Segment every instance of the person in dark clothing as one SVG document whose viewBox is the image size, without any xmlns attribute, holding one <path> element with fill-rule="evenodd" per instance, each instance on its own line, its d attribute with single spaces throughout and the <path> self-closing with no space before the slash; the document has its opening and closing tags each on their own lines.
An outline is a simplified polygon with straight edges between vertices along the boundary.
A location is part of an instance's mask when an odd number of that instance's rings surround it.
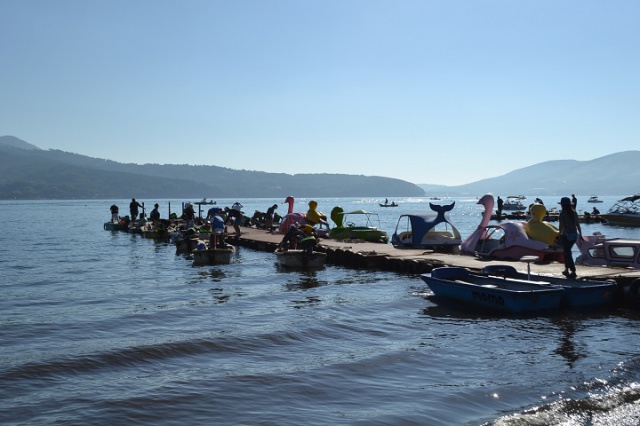
<svg viewBox="0 0 640 426">
<path fill-rule="evenodd" d="M 565 270 L 561 273 L 569 278 L 576 278 L 576 268 L 572 253 L 572 247 L 577 242 L 578 238 L 582 239 L 582 233 L 578 216 L 572 204 L 572 200 L 567 197 L 562 197 L 560 204 L 562 209 L 559 216 L 559 236 L 563 249 Z"/>
<path fill-rule="evenodd" d="M 243 207 L 241 204 L 236 202 L 230 210 L 228 210 L 228 219 L 232 221 L 232 225 L 234 229 L 236 237 L 240 237 L 241 234 L 240 225 L 242 225 L 244 221 L 244 217 L 243 212 L 239 209 Z"/>
<path fill-rule="evenodd" d="M 111 222 L 115 223 L 119 222 L 119 209 L 117 205 L 115 204 L 113 204 L 110 208 L 111 216 L 112 214 L 111 221 Z"/>
<path fill-rule="evenodd" d="M 154 204 L 154 209 L 150 212 L 150 216 L 149 217 L 151 221 L 153 221 L 156 226 L 160 219 L 160 214 L 158 209 L 159 207 L 158 203 Z"/>
<path fill-rule="evenodd" d="M 277 204 L 273 205 L 267 209 L 266 216 L 265 226 L 267 230 L 267 231 L 271 232 L 274 219 L 275 211 L 278 208 Z"/>
<path fill-rule="evenodd" d="M 296 248 L 298 242 L 305 238 L 307 235 L 295 226 L 295 225 L 291 225 L 288 230 L 285 234 L 278 247 L 278 251 L 285 251 L 291 248 Z"/>
<path fill-rule="evenodd" d="M 129 207 L 130 207 L 130 213 L 131 221 L 133 222 L 137 220 L 139 211 L 138 208 L 142 208 L 144 209 L 143 205 L 142 205 L 135 200 L 135 198 L 132 198 L 132 200 Z"/>
<path fill-rule="evenodd" d="M 572 194 L 571 202 L 574 210 L 577 212 L 577 199 L 575 195 L 576 194 Z"/>
<path fill-rule="evenodd" d="M 195 218 L 195 213 L 193 205 L 191 202 L 188 202 L 183 211 L 183 219 L 185 220 L 187 228 L 194 226 Z"/>
</svg>

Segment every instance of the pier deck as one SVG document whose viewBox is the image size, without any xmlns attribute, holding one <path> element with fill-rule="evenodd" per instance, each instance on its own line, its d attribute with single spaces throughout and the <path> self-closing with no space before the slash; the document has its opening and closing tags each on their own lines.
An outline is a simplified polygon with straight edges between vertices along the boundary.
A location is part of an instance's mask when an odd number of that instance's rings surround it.
<svg viewBox="0 0 640 426">
<path fill-rule="evenodd" d="M 433 268 L 443 266 L 458 266 L 468 268 L 472 270 L 479 270 L 490 264 L 510 264 L 519 270 L 527 272 L 527 264 L 519 261 L 489 260 L 467 255 L 440 253 L 422 249 L 398 249 L 389 244 L 349 241 L 341 241 L 330 239 L 321 239 L 316 249 L 327 253 L 327 263 L 356 268 L 377 269 L 413 274 L 430 272 Z M 253 228 L 241 227 L 242 235 L 237 238 L 232 235 L 227 238 L 229 243 L 264 251 L 274 251 L 282 239 L 283 235 Z M 613 279 L 620 285 L 628 284 L 640 277 L 640 271 L 634 269 L 577 265 L 577 277 L 596 279 Z M 557 262 L 548 263 L 530 263 L 531 273 L 561 276 L 564 265 Z"/>
</svg>

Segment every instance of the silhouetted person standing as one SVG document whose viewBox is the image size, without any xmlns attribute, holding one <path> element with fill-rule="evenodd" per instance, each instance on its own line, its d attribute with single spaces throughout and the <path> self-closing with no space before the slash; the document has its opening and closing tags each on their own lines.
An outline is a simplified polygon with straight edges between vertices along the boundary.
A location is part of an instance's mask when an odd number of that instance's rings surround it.
<svg viewBox="0 0 640 426">
<path fill-rule="evenodd" d="M 130 204 L 130 209 L 131 221 L 133 222 L 137 220 L 139 211 L 138 208 L 143 208 L 143 206 L 134 199 L 136 198 L 132 198 L 132 200 Z"/>
<path fill-rule="evenodd" d="M 561 211 L 559 217 L 559 236 L 563 249 L 564 260 L 565 268 L 562 274 L 570 278 L 576 278 L 576 269 L 572 253 L 572 247 L 577 242 L 578 238 L 582 238 L 580 224 L 578 216 L 572 204 L 571 200 L 567 197 L 562 197 L 560 204 L 561 204 Z"/>
</svg>

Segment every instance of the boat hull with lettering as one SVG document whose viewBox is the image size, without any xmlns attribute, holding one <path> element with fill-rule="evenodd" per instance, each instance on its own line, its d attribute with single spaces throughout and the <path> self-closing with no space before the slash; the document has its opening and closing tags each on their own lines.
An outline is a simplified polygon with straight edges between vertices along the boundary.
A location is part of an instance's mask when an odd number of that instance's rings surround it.
<svg viewBox="0 0 640 426">
<path fill-rule="evenodd" d="M 615 300 L 618 293 L 618 287 L 615 281 L 611 280 L 604 280 L 576 279 L 518 272 L 512 265 L 490 265 L 481 270 L 481 275 L 498 277 L 506 280 L 511 279 L 516 279 L 546 283 L 561 286 L 564 291 L 560 305 L 572 308 L 607 306 L 612 305 Z"/>
<path fill-rule="evenodd" d="M 559 309 L 564 291 L 562 287 L 548 283 L 514 279 L 506 279 L 476 275 L 472 275 L 467 269 L 458 267 L 441 267 L 435 269 L 429 274 L 422 274 L 421 278 L 429 287 L 436 297 L 449 299 L 485 309 L 515 314 L 530 313 Z"/>
</svg>

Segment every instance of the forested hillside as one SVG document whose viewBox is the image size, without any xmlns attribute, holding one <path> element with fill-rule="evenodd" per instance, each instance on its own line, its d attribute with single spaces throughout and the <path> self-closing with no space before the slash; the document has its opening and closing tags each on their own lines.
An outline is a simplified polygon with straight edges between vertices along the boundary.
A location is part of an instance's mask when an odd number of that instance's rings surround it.
<svg viewBox="0 0 640 426">
<path fill-rule="evenodd" d="M 16 138 L 0 136 L 0 199 L 70 199 L 139 197 L 144 198 L 255 198 L 284 197 L 291 195 L 302 197 L 361 197 L 422 196 L 425 192 L 416 185 L 402 180 L 382 177 L 327 174 L 307 174 L 293 175 L 229 169 L 215 166 L 189 165 L 127 164 L 54 150 L 42 150 Z"/>
</svg>

